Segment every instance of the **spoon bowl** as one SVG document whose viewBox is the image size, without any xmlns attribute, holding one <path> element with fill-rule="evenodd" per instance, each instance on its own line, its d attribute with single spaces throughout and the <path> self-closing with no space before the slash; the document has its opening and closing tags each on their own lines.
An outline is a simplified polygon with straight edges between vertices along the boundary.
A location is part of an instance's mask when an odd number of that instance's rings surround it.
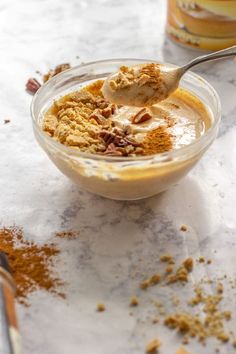
<svg viewBox="0 0 236 354">
<path fill-rule="evenodd" d="M 150 63 L 152 64 L 142 64 L 127 68 L 128 72 L 120 71 L 109 76 L 105 81 L 102 90 L 104 96 L 107 100 L 116 104 L 120 104 L 129 106 L 144 107 L 151 106 L 167 98 L 170 94 L 176 90 L 179 85 L 179 81 L 181 77 L 181 70 L 165 65 Z M 148 77 L 148 75 L 142 72 L 148 71 L 151 66 L 155 74 L 151 77 Z"/>
<path fill-rule="evenodd" d="M 119 71 L 108 76 L 103 85 L 102 91 L 105 98 L 112 103 L 130 106 L 143 107 L 151 106 L 167 98 L 178 88 L 180 80 L 185 73 L 191 68 L 204 62 L 225 58 L 236 55 L 236 46 L 234 46 L 229 48 L 198 57 L 181 67 L 174 68 L 167 65 L 155 63 L 145 63 L 130 67 L 125 66 L 121 66 Z"/>
</svg>

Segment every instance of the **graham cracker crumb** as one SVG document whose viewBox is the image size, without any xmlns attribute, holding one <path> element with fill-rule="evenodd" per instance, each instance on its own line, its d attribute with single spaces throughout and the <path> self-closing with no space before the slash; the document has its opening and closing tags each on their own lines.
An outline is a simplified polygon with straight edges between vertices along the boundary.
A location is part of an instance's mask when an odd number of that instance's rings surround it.
<svg viewBox="0 0 236 354">
<path fill-rule="evenodd" d="M 109 81 L 110 88 L 114 91 L 129 88 L 131 85 L 136 84 L 139 86 L 148 85 L 159 90 L 160 90 L 160 86 L 163 82 L 160 76 L 160 65 L 155 63 L 140 65 L 137 70 L 136 68 L 124 66 L 121 66 L 117 75 L 116 78 Z"/>
<path fill-rule="evenodd" d="M 174 259 L 171 255 L 165 254 L 164 256 L 163 254 L 160 258 L 160 261 L 163 262 L 165 262 L 171 264 L 175 264 L 175 260 Z"/>
<path fill-rule="evenodd" d="M 113 119 L 114 114 L 119 108 L 115 105 L 105 100 L 101 91 L 103 80 L 99 80 L 78 91 L 70 93 L 55 101 L 45 114 L 42 124 L 42 129 L 53 139 L 65 145 L 79 150 L 83 152 L 113 156 L 145 155 L 143 142 L 136 141 L 134 133 L 125 126 L 118 128 L 115 124 Z M 157 150 L 152 153 L 158 153 Z"/>
<path fill-rule="evenodd" d="M 148 279 L 144 281 L 140 284 L 140 288 L 143 289 L 147 289 L 147 288 L 155 285 L 160 283 L 161 279 L 161 276 L 159 274 L 155 274 L 153 275 Z"/>
<path fill-rule="evenodd" d="M 183 224 L 180 228 L 181 231 L 186 232 L 188 230 L 186 225 Z"/>
<path fill-rule="evenodd" d="M 99 303 L 98 302 L 96 311 L 99 312 L 104 312 L 106 309 L 104 304 L 103 303 Z"/>
<path fill-rule="evenodd" d="M 224 311 L 223 314 L 226 320 L 230 320 L 232 318 L 232 314 L 231 311 Z"/>
<path fill-rule="evenodd" d="M 4 124 L 6 124 L 10 123 L 10 119 L 4 119 Z"/>
<path fill-rule="evenodd" d="M 198 260 L 199 263 L 204 263 L 205 261 L 205 257 L 201 256 L 200 256 Z"/>
<path fill-rule="evenodd" d="M 166 267 L 165 272 L 168 274 L 172 273 L 174 269 L 174 267 L 170 265 Z"/>
<path fill-rule="evenodd" d="M 208 265 L 212 263 L 212 260 L 210 259 L 208 259 L 207 262 Z"/>
<path fill-rule="evenodd" d="M 193 269 L 193 259 L 190 257 L 186 259 L 183 263 L 184 268 L 189 272 L 191 272 Z"/>
<path fill-rule="evenodd" d="M 183 347 L 180 347 L 175 354 L 190 354 L 190 353 L 186 351 Z"/>
<path fill-rule="evenodd" d="M 139 304 L 139 300 L 137 296 L 132 296 L 130 300 L 130 306 L 138 306 Z"/>
<path fill-rule="evenodd" d="M 153 354 L 158 352 L 158 348 L 160 347 L 161 343 L 158 339 L 154 339 L 150 342 L 149 342 L 146 348 L 146 353 Z"/>
<path fill-rule="evenodd" d="M 229 335 L 224 332 L 222 332 L 218 334 L 217 337 L 219 340 L 225 343 L 228 342 L 230 337 L 229 336 Z"/>
<path fill-rule="evenodd" d="M 169 284 L 179 282 L 188 282 L 188 274 L 192 271 L 193 267 L 193 259 L 190 257 L 186 259 L 182 264 L 176 271 L 176 273 L 167 277 L 167 284 Z"/>
<path fill-rule="evenodd" d="M 216 287 L 217 292 L 218 294 L 222 294 L 224 292 L 224 288 L 222 283 L 218 283 Z"/>
</svg>

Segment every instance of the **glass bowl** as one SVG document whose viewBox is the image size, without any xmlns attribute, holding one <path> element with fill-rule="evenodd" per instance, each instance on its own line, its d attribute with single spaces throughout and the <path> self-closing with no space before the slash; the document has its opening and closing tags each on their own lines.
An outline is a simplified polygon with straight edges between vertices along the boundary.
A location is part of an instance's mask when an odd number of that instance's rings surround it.
<svg viewBox="0 0 236 354">
<path fill-rule="evenodd" d="M 150 156 L 132 157 L 121 157 L 107 156 L 85 153 L 64 145 L 54 140 L 42 130 L 42 124 L 43 114 L 55 100 L 68 93 L 76 90 L 98 79 L 102 79 L 111 73 L 117 71 L 121 65 L 133 65 L 145 62 L 154 62 L 146 59 L 115 59 L 88 63 L 74 67 L 54 77 L 42 86 L 34 96 L 31 107 L 34 134 L 38 142 L 59 170 L 76 183 L 93 193 L 112 199 L 123 200 L 137 200 L 155 195 L 167 189 L 187 174 L 190 169 L 194 166 L 209 147 L 216 137 L 221 117 L 221 109 L 219 97 L 211 85 L 199 76 L 191 72 L 185 74 L 180 86 L 190 91 L 204 103 L 212 113 L 212 124 L 206 133 L 192 143 L 179 149 Z"/>
</svg>

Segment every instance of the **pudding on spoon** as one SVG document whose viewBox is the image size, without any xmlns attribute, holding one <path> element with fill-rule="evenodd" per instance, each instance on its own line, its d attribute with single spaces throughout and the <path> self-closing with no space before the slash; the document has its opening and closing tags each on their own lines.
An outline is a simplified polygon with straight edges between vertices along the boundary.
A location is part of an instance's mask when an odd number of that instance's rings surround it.
<svg viewBox="0 0 236 354">
<path fill-rule="evenodd" d="M 181 77 L 191 68 L 204 62 L 225 58 L 236 55 L 236 45 L 210 54 L 201 56 L 194 59 L 185 65 L 177 67 L 166 64 L 152 63 L 146 63 L 139 65 L 129 67 L 125 66 L 121 66 L 118 72 L 108 76 L 104 83 L 102 90 L 105 99 L 112 103 L 130 106 L 143 107 L 151 106 L 160 102 L 167 98 L 178 88 Z"/>
<path fill-rule="evenodd" d="M 155 63 L 148 63 L 131 67 L 121 66 L 118 72 L 109 76 L 105 81 L 102 90 L 104 96 L 107 100 L 116 104 L 120 104 L 129 106 L 144 107 L 151 106 L 165 99 L 173 92 L 177 89 L 179 82 L 180 76 L 177 70 L 167 66 Z"/>
</svg>

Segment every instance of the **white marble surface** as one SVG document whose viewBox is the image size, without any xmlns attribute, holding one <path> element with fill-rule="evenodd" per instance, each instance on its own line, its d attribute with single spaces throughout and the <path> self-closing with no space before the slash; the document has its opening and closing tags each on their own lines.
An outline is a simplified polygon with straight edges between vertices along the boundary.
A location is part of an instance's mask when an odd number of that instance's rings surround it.
<svg viewBox="0 0 236 354">
<path fill-rule="evenodd" d="M 32 132 L 29 108 L 31 98 L 24 90 L 25 81 L 38 70 L 44 72 L 62 62 L 79 63 L 103 58 L 122 57 L 155 58 L 176 63 L 184 61 L 197 53 L 177 47 L 164 39 L 165 0 L 66 0 L 1 0 L 0 7 L 0 88 L 0 191 L 0 225 L 9 226 L 15 224 L 23 227 L 27 238 L 40 242 L 50 241 L 56 231 L 72 229 L 81 231 L 80 237 L 74 241 L 58 240 L 62 252 L 57 262 L 58 272 L 66 282 L 65 289 L 68 298 L 64 301 L 42 292 L 35 293 L 30 299 L 30 308 L 17 307 L 25 354 L 139 354 L 144 353 L 146 342 L 157 336 L 163 343 L 160 353 L 172 354 L 179 345 L 181 338 L 161 325 L 153 325 L 149 319 L 156 311 L 149 299 L 161 299 L 169 310 L 169 296 L 175 291 L 183 300 L 191 287 L 173 286 L 172 290 L 164 287 L 154 287 L 147 293 L 138 289 L 138 284 L 143 278 L 142 274 L 150 274 L 160 269 L 159 257 L 162 252 L 173 253 L 179 261 L 188 255 L 195 257 L 201 254 L 213 258 L 212 266 L 197 268 L 192 275 L 192 282 L 196 282 L 203 274 L 209 277 L 224 274 L 235 276 L 236 228 L 235 210 L 236 200 L 236 126 L 236 64 L 229 61 L 202 67 L 198 70 L 208 79 L 219 92 L 222 102 L 223 118 L 218 139 L 193 171 L 177 185 L 159 196 L 139 202 L 116 202 L 92 195 L 74 185 L 55 168 L 37 144 Z M 214 353 L 215 342 L 211 340 L 205 348 L 194 342 L 188 346 L 190 353 Z M 140 298 L 141 304 L 130 317 L 129 298 L 136 293 Z M 225 300 L 229 307 L 235 307 L 235 291 L 227 290 Z M 95 313 L 96 302 L 105 302 L 107 309 L 104 313 Z M 223 346 L 220 353 L 233 353 L 231 344 Z M 179 228 L 182 223 L 187 224 L 189 229 L 188 233 L 180 233 Z M 10 124 L 2 124 L 5 118 L 11 118 Z M 236 318 L 228 326 L 236 328 Z"/>
</svg>

